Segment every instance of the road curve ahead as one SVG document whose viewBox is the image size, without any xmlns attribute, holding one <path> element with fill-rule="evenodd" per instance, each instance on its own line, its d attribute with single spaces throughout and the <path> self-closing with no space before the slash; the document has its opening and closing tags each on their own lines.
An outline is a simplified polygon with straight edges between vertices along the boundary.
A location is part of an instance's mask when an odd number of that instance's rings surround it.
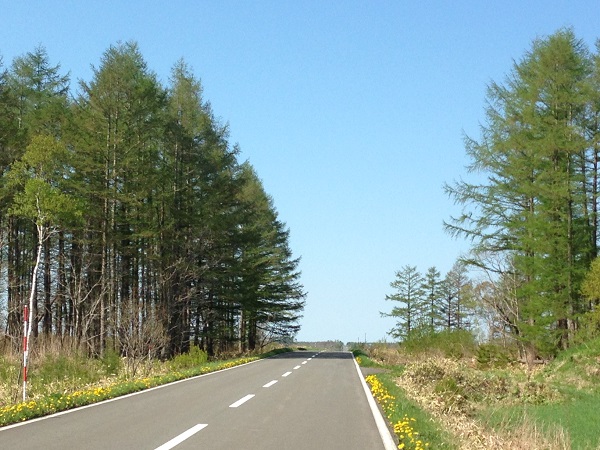
<svg viewBox="0 0 600 450">
<path fill-rule="evenodd" d="M 255 450 L 337 450 L 384 450 L 396 448 L 377 409 L 374 413 L 369 403 L 373 403 L 350 352 L 293 352 L 219 372 L 175 383 L 99 404 L 0 429 L 0 448 L 21 449 L 91 449 L 188 450 L 192 449 Z"/>
</svg>

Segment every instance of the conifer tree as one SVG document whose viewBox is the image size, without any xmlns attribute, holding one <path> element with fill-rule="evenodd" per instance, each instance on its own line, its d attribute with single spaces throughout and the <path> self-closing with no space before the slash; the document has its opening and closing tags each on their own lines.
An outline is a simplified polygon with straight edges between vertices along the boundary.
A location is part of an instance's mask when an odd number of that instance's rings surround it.
<svg viewBox="0 0 600 450">
<path fill-rule="evenodd" d="M 418 325 L 422 325 L 425 299 L 426 294 L 423 288 L 424 280 L 422 276 L 417 270 L 416 266 L 412 266 L 406 265 L 400 270 L 396 272 L 396 279 L 389 284 L 396 291 L 390 295 L 386 295 L 386 300 L 394 301 L 400 304 L 393 307 L 391 313 L 380 313 L 384 317 L 393 317 L 397 319 L 397 325 L 388 333 L 393 337 L 405 340 Z"/>
<path fill-rule="evenodd" d="M 440 310 L 440 301 L 442 294 L 441 287 L 442 281 L 440 278 L 440 273 L 435 266 L 429 268 L 424 277 L 423 284 L 423 290 L 425 294 L 426 302 L 424 309 L 424 317 L 430 330 L 435 331 L 442 322 L 442 316 Z"/>
<path fill-rule="evenodd" d="M 471 238 L 474 243 L 475 264 L 484 265 L 484 261 L 476 256 L 495 252 L 507 253 L 524 280 L 519 289 L 519 323 L 521 343 L 532 351 L 551 352 L 559 345 L 566 345 L 576 316 L 583 308 L 578 286 L 594 252 L 594 212 L 596 198 L 593 175 L 589 170 L 590 146 L 583 131 L 589 99 L 587 92 L 590 63 L 587 51 L 571 30 L 561 30 L 549 37 L 536 40 L 531 49 L 514 68 L 504 85 L 492 83 L 488 92 L 487 125 L 483 128 L 481 142 L 466 138 L 467 152 L 473 161 L 469 169 L 486 177 L 488 182 L 479 185 L 461 182 L 446 186 L 446 190 L 456 202 L 465 206 L 464 214 L 445 225 L 450 234 Z"/>
<path fill-rule="evenodd" d="M 292 337 L 298 330 L 297 321 L 304 306 L 304 292 L 298 281 L 300 274 L 297 268 L 300 260 L 293 258 L 289 245 L 289 231 L 279 219 L 272 200 L 265 192 L 260 180 L 251 166 L 246 162 L 242 167 L 242 175 L 245 180 L 241 196 L 245 219 L 242 223 L 242 232 L 238 259 L 241 273 L 239 284 L 242 293 L 241 300 L 241 332 L 242 348 L 247 344 L 247 349 L 254 350 L 257 346 L 260 333 L 265 337 Z"/>
<path fill-rule="evenodd" d="M 82 93 L 77 102 L 78 156 L 78 177 L 91 205 L 86 239 L 92 239 L 96 261 L 90 263 L 100 267 L 95 279 L 90 278 L 87 288 L 94 291 L 94 297 L 100 299 L 98 304 L 79 304 L 82 313 L 95 318 L 86 332 L 99 338 L 89 345 L 96 351 L 103 352 L 106 338 L 110 338 L 115 346 L 128 332 L 135 333 L 145 324 L 138 319 L 148 313 L 143 308 L 152 306 L 139 295 L 145 290 L 139 275 L 152 273 L 149 265 L 152 258 L 147 249 L 155 249 L 154 240 L 158 237 L 155 202 L 163 125 L 164 91 L 148 68 L 136 44 L 130 42 L 110 47 L 104 54 L 91 82 L 81 82 Z M 122 317 L 134 318 L 129 327 L 124 327 L 120 322 Z"/>
</svg>

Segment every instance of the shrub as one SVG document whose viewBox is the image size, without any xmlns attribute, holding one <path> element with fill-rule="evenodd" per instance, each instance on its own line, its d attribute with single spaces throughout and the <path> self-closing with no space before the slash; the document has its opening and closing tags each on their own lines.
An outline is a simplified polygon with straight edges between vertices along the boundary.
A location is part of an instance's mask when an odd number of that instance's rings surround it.
<svg viewBox="0 0 600 450">
<path fill-rule="evenodd" d="M 476 352 L 476 359 L 480 367 L 485 368 L 491 367 L 498 368 L 505 367 L 514 360 L 509 349 L 493 343 L 480 344 Z"/>
<path fill-rule="evenodd" d="M 600 307 L 583 314 L 579 319 L 579 326 L 575 334 L 574 339 L 575 343 L 578 344 L 586 343 L 600 337 Z"/>
<path fill-rule="evenodd" d="M 189 352 L 184 354 L 178 355 L 171 360 L 170 365 L 173 370 L 180 370 L 189 369 L 198 366 L 207 362 L 208 361 L 208 357 L 207 353 L 196 346 L 191 346 Z"/>
<path fill-rule="evenodd" d="M 118 374 L 122 370 L 123 364 L 122 360 L 118 352 L 113 349 L 106 349 L 101 359 L 101 363 L 105 374 L 109 376 Z"/>
</svg>

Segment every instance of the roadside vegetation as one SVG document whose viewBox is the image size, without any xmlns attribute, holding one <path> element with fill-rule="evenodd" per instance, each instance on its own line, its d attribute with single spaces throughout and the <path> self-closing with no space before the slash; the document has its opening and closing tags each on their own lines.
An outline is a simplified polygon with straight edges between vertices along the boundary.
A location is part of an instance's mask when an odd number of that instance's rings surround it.
<svg viewBox="0 0 600 450">
<path fill-rule="evenodd" d="M 518 350 L 495 344 L 476 344 L 474 339 L 467 343 L 463 331 L 431 336 L 429 341 L 407 341 L 399 345 L 378 344 L 363 346 L 353 352 L 362 367 L 379 367 L 384 372 L 366 377 L 372 391 L 395 430 L 402 448 L 437 448 L 478 449 L 502 449 L 595 450 L 600 448 L 600 425 L 597 420 L 597 406 L 600 401 L 600 337 L 559 354 L 553 361 L 529 365 L 519 360 Z M 398 424 L 410 424 L 412 436 L 402 428 Z M 417 446 L 416 432 L 421 445 Z"/>
<path fill-rule="evenodd" d="M 408 263 L 396 271 L 386 298 L 394 305 L 381 315 L 397 319 L 389 334 L 400 343 L 400 347 L 375 346 L 365 350 L 373 361 L 393 368 L 395 386 L 452 435 L 452 442 L 464 449 L 600 449 L 600 426 L 596 418 L 600 394 L 600 228 L 599 224 L 600 162 L 600 40 L 592 50 L 569 27 L 535 39 L 527 52 L 515 61 L 502 82 L 490 81 L 485 100 L 485 117 L 478 136 L 464 136 L 467 164 L 465 177 L 445 184 L 443 189 L 460 209 L 443 223 L 451 237 L 466 239 L 471 246 L 444 275 L 433 265 L 425 273 Z"/>
<path fill-rule="evenodd" d="M 39 358 L 35 358 L 31 370 L 28 401 L 23 402 L 18 400 L 20 393 L 21 359 L 16 355 L 0 355 L 0 426 L 7 425 L 129 394 L 168 383 L 233 367 L 282 352 L 291 351 L 287 348 L 273 348 L 265 353 L 215 360 L 209 358 L 206 352 L 193 345 L 189 352 L 177 356 L 170 360 L 145 360 L 141 362 L 133 362 L 121 357 L 115 352 L 108 352 L 101 358 L 88 358 L 77 354 L 69 355 L 49 351 Z M 136 367 L 136 371 L 132 373 L 132 367 Z"/>
<path fill-rule="evenodd" d="M 297 331 L 306 296 L 300 278 L 299 261 L 289 246 L 290 233 L 251 163 L 239 159 L 240 146 L 229 141 L 228 130 L 205 100 L 200 79 L 182 59 L 174 64 L 168 81 L 163 84 L 149 67 L 135 41 L 111 45 L 94 65 L 92 78 L 73 84 L 59 63 L 53 63 L 42 45 L 5 64 L 0 56 L 0 330 L 0 351 L 19 352 L 26 341 L 30 352 L 50 342 L 65 354 L 82 354 L 95 359 L 115 350 L 135 363 L 145 357 L 169 359 L 188 352 L 193 345 L 202 348 L 209 356 L 258 351 L 267 343 L 291 338 Z"/>
</svg>

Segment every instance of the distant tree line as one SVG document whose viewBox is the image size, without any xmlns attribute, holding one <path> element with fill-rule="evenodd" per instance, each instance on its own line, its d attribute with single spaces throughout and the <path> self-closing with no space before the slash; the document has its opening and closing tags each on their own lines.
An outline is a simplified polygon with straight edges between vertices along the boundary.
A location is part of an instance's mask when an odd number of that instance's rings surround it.
<svg viewBox="0 0 600 450">
<path fill-rule="evenodd" d="M 15 59 L 8 68 L 0 62 L 0 295 L 5 336 L 18 348 L 23 334 L 22 315 L 25 304 L 32 304 L 32 336 L 40 341 L 60 342 L 96 355 L 109 348 L 131 355 L 152 352 L 167 356 L 186 352 L 193 344 L 210 353 L 251 350 L 276 337 L 288 338 L 296 333 L 305 295 L 299 280 L 298 264 L 289 247 L 289 233 L 250 163 L 238 161 L 239 149 L 228 142 L 228 129 L 215 118 L 209 103 L 202 98 L 202 85 L 182 59 L 173 66 L 167 87 L 160 84 L 133 42 L 112 45 L 105 51 L 90 81 L 80 81 L 76 93 L 70 89 L 69 78 L 50 62 L 46 50 L 42 47 Z"/>
<path fill-rule="evenodd" d="M 600 165 L 600 40 L 594 53 L 569 29 L 562 29 L 547 37 L 536 39 L 531 48 L 520 61 L 515 62 L 504 83 L 491 83 L 487 94 L 486 123 L 482 125 L 480 139 L 465 138 L 466 150 L 471 160 L 468 171 L 476 176 L 474 181 L 458 181 L 445 185 L 446 192 L 462 208 L 462 213 L 444 224 L 451 235 L 468 238 L 473 244 L 465 262 L 482 270 L 486 277 L 477 287 L 476 297 L 487 312 L 492 331 L 507 336 L 518 344 L 524 354 L 532 357 L 550 355 L 575 343 L 582 326 L 598 307 L 600 296 L 583 294 L 582 286 L 592 263 L 598 256 L 598 205 Z M 597 336 L 600 321 L 592 325 Z"/>
</svg>

